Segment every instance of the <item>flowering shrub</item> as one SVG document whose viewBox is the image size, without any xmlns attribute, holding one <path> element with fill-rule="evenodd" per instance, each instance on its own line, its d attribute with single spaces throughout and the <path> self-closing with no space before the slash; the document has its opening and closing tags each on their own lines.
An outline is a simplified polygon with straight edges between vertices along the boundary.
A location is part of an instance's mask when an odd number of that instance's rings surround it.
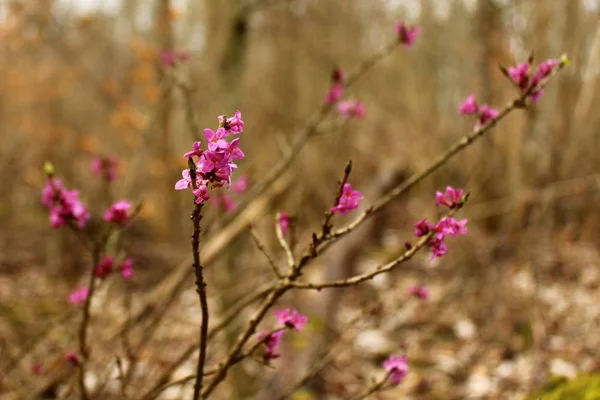
<svg viewBox="0 0 600 400">
<path fill-rule="evenodd" d="M 238 310 L 232 321 L 254 302 L 260 302 L 253 314 L 239 329 L 238 337 L 222 352 L 216 351 L 208 358 L 209 342 L 217 330 L 209 331 L 210 312 L 208 292 L 215 289 L 204 273 L 200 249 L 204 205 L 211 200 L 226 211 L 244 211 L 250 200 L 236 202 L 230 196 L 230 192 L 246 196 L 251 200 L 255 199 L 281 175 L 293 160 L 294 152 L 254 191 L 248 188 L 248 179 L 245 175 L 232 183 L 232 175 L 245 155 L 240 146 L 240 134 L 244 132 L 245 124 L 239 110 L 230 117 L 223 115 L 217 117 L 217 129 L 206 128 L 202 130 L 204 144 L 194 140 L 190 150 L 183 155 L 189 164 L 173 187 L 177 191 L 190 190 L 194 197 L 190 201 L 192 228 L 191 242 L 195 283 L 200 305 L 201 318 L 199 339 L 192 349 L 197 349 L 198 356 L 195 374 L 187 379 L 194 381 L 194 400 L 208 398 L 225 379 L 233 366 L 259 353 L 264 364 L 289 355 L 279 353 L 279 349 L 287 330 L 299 334 L 309 322 L 309 317 L 292 308 L 274 309 L 286 292 L 350 287 L 387 273 L 413 257 L 424 248 L 431 250 L 431 260 L 443 257 L 448 251 L 447 239 L 467 234 L 467 219 L 454 217 L 467 205 L 468 193 L 450 186 L 435 193 L 435 204 L 443 214 L 430 222 L 426 217 L 413 224 L 416 243 L 406 242 L 405 250 L 394 259 L 361 273 L 335 280 L 316 282 L 304 271 L 331 245 L 353 231 L 383 207 L 443 165 L 452 157 L 486 132 L 513 110 L 538 101 L 550 77 L 566 64 L 565 60 L 550 59 L 533 68 L 531 59 L 526 63 L 502 70 L 518 89 L 518 97 L 506 108 L 498 110 L 487 104 L 478 104 L 475 95 L 470 95 L 459 107 L 460 114 L 476 117 L 475 128 L 418 174 L 392 189 L 359 212 L 359 205 L 366 198 L 349 183 L 352 165 L 349 161 L 336 188 L 331 187 L 333 200 L 325 210 L 323 223 L 307 238 L 308 246 L 299 254 L 294 246 L 296 217 L 283 212 L 276 217 L 275 233 L 284 261 L 272 256 L 257 234 L 252 232 L 257 245 L 274 273 L 272 284 L 257 296 L 247 295 L 251 300 Z M 47 182 L 42 191 L 42 203 L 47 207 L 52 228 L 67 226 L 80 236 L 92 255 L 88 284 L 71 292 L 67 300 L 72 304 L 82 304 L 83 311 L 78 334 L 78 351 L 66 353 L 65 359 L 78 369 L 78 389 L 82 399 L 90 399 L 90 389 L 85 379 L 90 358 L 88 336 L 94 292 L 118 272 L 125 281 L 134 277 L 133 259 L 127 256 L 120 234 L 131 226 L 139 208 L 124 199 L 112 202 L 104 212 L 102 220 L 84 231 L 93 215 L 79 198 L 78 190 L 67 190 L 61 181 L 55 178 L 53 168 L 46 167 Z M 333 71 L 329 88 L 318 114 L 323 120 L 332 110 L 345 118 L 365 118 L 365 106 L 360 101 L 352 99 L 342 100 L 352 84 L 369 68 L 397 47 L 413 48 L 420 33 L 420 26 L 410 27 L 399 21 L 395 27 L 394 45 L 364 63 L 355 74 L 346 75 L 339 67 Z M 409 373 L 408 355 L 390 356 L 382 364 L 385 374 L 366 389 L 360 398 L 401 383 Z M 174 81 L 185 92 L 188 88 L 175 79 L 179 64 L 189 59 L 189 52 L 164 50 L 159 54 L 162 66 L 175 76 Z M 105 158 L 92 161 L 92 171 L 106 183 L 114 182 L 116 175 L 116 158 Z M 154 387 L 140 398 L 155 398 L 170 385 L 171 375 L 177 368 L 177 363 L 165 373 Z M 272 309 L 279 325 L 271 330 L 263 330 L 256 334 L 260 325 Z M 416 285 L 409 288 L 408 295 L 423 300 L 429 299 L 429 290 L 424 286 Z M 124 394 L 126 382 L 135 372 L 136 357 L 132 356 L 130 368 L 126 374 L 118 362 Z M 320 121 L 308 123 L 303 140 L 308 141 L 318 130 Z M 349 215 L 354 219 L 340 227 L 334 226 L 335 214 Z M 193 115 L 187 117 L 190 130 L 201 137 L 193 121 Z M 236 224 L 236 213 L 231 213 L 231 224 Z M 207 368 L 207 363 L 212 363 L 214 368 Z M 223 327 L 230 323 L 226 317 Z M 190 103 L 188 112 L 194 112 Z"/>
</svg>

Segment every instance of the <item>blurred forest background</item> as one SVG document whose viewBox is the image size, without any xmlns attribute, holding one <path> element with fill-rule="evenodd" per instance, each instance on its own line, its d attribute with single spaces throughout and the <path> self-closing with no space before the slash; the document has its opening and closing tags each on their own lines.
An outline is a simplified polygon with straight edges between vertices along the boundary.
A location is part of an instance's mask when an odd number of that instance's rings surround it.
<svg viewBox="0 0 600 400">
<path fill-rule="evenodd" d="M 273 370 L 249 361 L 236 368 L 217 398 L 277 398 L 317 360 L 314 336 L 328 342 L 336 330 L 341 347 L 318 375 L 288 398 L 345 398 L 365 387 L 387 353 L 408 353 L 413 370 L 404 384 L 378 398 L 453 399 L 467 398 L 512 399 L 533 391 L 555 375 L 568 377 L 600 370 L 600 195 L 600 122 L 599 103 L 600 45 L 599 2 L 593 0 L 110 0 L 0 0 L 0 397 L 23 399 L 74 374 L 61 358 L 73 345 L 78 318 L 67 302 L 68 293 L 87 279 L 89 258 L 69 230 L 52 231 L 40 199 L 44 162 L 50 160 L 68 187 L 76 188 L 97 217 L 114 197 L 143 202 L 143 210 L 126 238 L 137 267 L 134 280 L 104 287 L 94 309 L 94 354 L 98 382 L 114 365 L 114 353 L 126 348 L 120 334 L 132 315 L 139 317 L 127 336 L 138 350 L 139 367 L 131 380 L 131 399 L 150 388 L 167 368 L 196 341 L 200 317 L 189 264 L 190 198 L 172 189 L 186 163 L 182 156 L 195 138 L 188 127 L 190 108 L 199 127 L 217 128 L 216 116 L 241 110 L 246 124 L 241 140 L 246 156 L 235 176 L 248 175 L 251 186 L 259 182 L 288 151 L 291 142 L 324 100 L 334 66 L 348 72 L 394 39 L 394 23 L 400 19 L 423 27 L 414 49 L 396 51 L 368 72 L 348 93 L 366 104 L 366 116 L 311 139 L 281 179 L 251 207 L 249 217 L 270 249 L 280 257 L 273 232 L 276 211 L 298 215 L 298 252 L 304 247 L 329 207 L 345 162 L 353 160 L 352 184 L 373 201 L 391 182 L 419 171 L 473 126 L 458 114 L 458 105 L 470 93 L 499 109 L 516 94 L 497 66 L 524 62 L 533 50 L 537 61 L 567 53 L 572 64 L 552 81 L 538 105 L 517 112 L 435 174 L 382 211 L 367 228 L 337 245 L 311 271 L 310 277 L 345 275 L 397 256 L 411 236 L 413 221 L 435 215 L 434 192 L 450 185 L 468 190 L 472 197 L 462 213 L 469 221 L 469 235 L 453 241 L 449 255 L 433 265 L 424 254 L 392 274 L 348 291 L 342 307 L 338 292 L 304 293 L 284 299 L 311 317 L 310 332 L 289 345 Z M 203 248 L 214 315 L 224 314 L 248 291 L 269 281 L 270 269 L 242 223 L 211 248 Z M 90 161 L 98 156 L 115 156 L 119 160 L 118 179 L 107 188 L 90 170 Z M 208 205 L 203 243 L 216 238 L 229 218 L 216 201 Z M 173 71 L 161 64 L 161 49 L 188 50 L 192 58 Z M 431 288 L 432 300 L 405 302 L 407 288 L 418 281 Z M 193 372 L 193 351 L 171 377 L 174 381 Z M 170 387 L 159 398 L 182 398 L 191 384 Z M 216 339 L 225 345 L 233 340 L 240 324 L 234 323 Z M 188 84 L 182 91 L 171 77 L 174 73 Z M 113 380 L 108 381 L 102 398 L 111 398 Z M 217 362 L 219 351 L 213 346 L 209 361 Z M 37 362 L 45 367 L 38 376 L 31 370 Z"/>
</svg>

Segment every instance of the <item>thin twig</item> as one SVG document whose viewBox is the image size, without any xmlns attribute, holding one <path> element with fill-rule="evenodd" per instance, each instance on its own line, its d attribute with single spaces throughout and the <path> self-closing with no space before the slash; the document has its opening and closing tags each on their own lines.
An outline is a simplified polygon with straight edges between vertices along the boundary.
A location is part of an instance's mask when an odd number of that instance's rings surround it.
<svg viewBox="0 0 600 400">
<path fill-rule="evenodd" d="M 257 247 L 263 254 L 267 260 L 276 276 L 281 279 L 283 276 L 279 270 L 279 269 L 272 257 L 262 242 L 255 228 L 251 224 L 249 228 L 252 237 Z"/>
<path fill-rule="evenodd" d="M 206 285 L 203 273 L 203 267 L 200 262 L 199 245 L 199 239 L 201 231 L 200 223 L 202 218 L 201 211 L 202 213 L 203 203 L 197 204 L 194 195 L 194 210 L 191 217 L 193 224 L 193 232 L 191 240 L 194 261 L 193 266 L 196 279 L 196 289 L 199 296 L 201 306 L 202 318 L 199 343 L 199 354 L 193 400 L 199 400 L 202 387 L 202 381 L 206 356 L 208 331 L 209 314 L 206 290 Z M 196 178 L 196 167 L 191 157 L 188 159 L 189 171 L 193 189 L 197 189 Z"/>
<path fill-rule="evenodd" d="M 290 270 L 294 269 L 296 264 L 293 253 L 291 249 L 289 244 L 285 238 L 283 232 L 281 225 L 277 219 L 275 226 L 275 230 L 277 238 L 286 255 L 287 263 Z"/>
<path fill-rule="evenodd" d="M 377 381 L 372 385 L 364 392 L 353 399 L 356 400 L 360 400 L 368 398 L 370 395 L 376 392 L 381 390 L 389 378 L 391 374 L 392 373 L 388 373 L 379 381 Z"/>
</svg>

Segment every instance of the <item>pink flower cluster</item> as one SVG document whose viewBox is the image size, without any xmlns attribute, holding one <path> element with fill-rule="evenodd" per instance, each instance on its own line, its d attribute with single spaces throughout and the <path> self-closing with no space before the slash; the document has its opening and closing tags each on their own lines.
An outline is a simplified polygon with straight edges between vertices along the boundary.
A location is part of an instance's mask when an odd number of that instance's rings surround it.
<svg viewBox="0 0 600 400">
<path fill-rule="evenodd" d="M 107 277 L 114 269 L 115 265 L 113 257 L 109 256 L 105 256 L 99 263 L 96 267 L 94 272 L 97 278 L 103 279 Z M 129 279 L 134 274 L 133 267 L 133 260 L 130 258 L 126 258 L 119 266 L 119 270 L 121 274 L 124 279 Z"/>
<path fill-rule="evenodd" d="M 407 49 L 411 48 L 414 44 L 417 38 L 420 33 L 420 26 L 416 25 L 417 26 L 410 27 L 402 22 L 398 22 L 395 27 L 396 32 L 397 32 L 399 40 Z"/>
<path fill-rule="evenodd" d="M 107 182 L 111 182 L 115 180 L 117 172 L 116 171 L 118 163 L 117 159 L 113 157 L 106 157 L 104 158 L 96 158 L 92 160 L 91 165 L 92 172 L 96 175 L 99 176 Z"/>
<path fill-rule="evenodd" d="M 64 188 L 61 181 L 57 179 L 48 178 L 46 185 L 42 191 L 42 202 L 48 209 L 50 213 L 49 217 L 52 228 L 57 228 L 62 226 L 71 221 L 75 222 L 78 227 L 82 229 L 91 217 L 90 213 L 79 199 L 79 193 L 76 189 L 70 191 Z"/>
<path fill-rule="evenodd" d="M 476 125 L 476 126 L 484 126 L 492 120 L 496 118 L 500 114 L 497 110 L 486 104 L 480 106 L 478 105 L 474 95 L 470 95 L 459 107 L 460 113 L 463 115 L 477 115 L 478 119 Z"/>
<path fill-rule="evenodd" d="M 189 158 L 193 163 L 193 157 L 199 158 L 195 163 L 195 179 L 193 183 L 189 168 L 182 171 L 182 178 L 175 185 L 176 190 L 192 189 L 197 204 L 201 204 L 210 198 L 209 185 L 214 189 L 225 185 L 229 187 L 231 183 L 231 174 L 237 167 L 234 160 L 243 158 L 244 154 L 239 147 L 239 136 L 229 142 L 225 139 L 230 135 L 243 132 L 244 123 L 241 118 L 241 113 L 237 110 L 233 117 L 229 118 L 225 116 L 218 117 L 220 127 L 215 131 L 205 128 L 204 133 L 207 143 L 207 150 L 201 150 L 201 142 L 194 142 L 192 151 L 185 153 L 184 157 Z"/>
<path fill-rule="evenodd" d="M 509 67 L 507 71 L 508 75 L 515 84 L 520 88 L 522 92 L 529 92 L 529 96 L 534 103 L 538 101 L 540 97 L 543 93 L 543 89 L 537 87 L 541 82 L 551 74 L 555 67 L 559 66 L 559 60 L 553 59 L 549 59 L 540 63 L 533 74 L 532 61 L 531 58 L 525 63 L 519 64 L 514 67 Z"/>
<path fill-rule="evenodd" d="M 353 190 L 350 184 L 346 183 L 343 187 L 341 196 L 337 205 L 331 208 L 332 213 L 338 212 L 343 215 L 347 214 L 350 211 L 358 208 L 360 201 L 364 199 L 364 198 L 360 192 L 356 190 Z"/>
<path fill-rule="evenodd" d="M 262 332 L 257 335 L 258 339 L 263 341 L 265 348 L 263 355 L 263 358 L 266 362 L 281 357 L 277 350 L 281 343 L 285 327 L 272 332 Z M 308 317 L 300 314 L 295 310 L 288 308 L 284 310 L 275 310 L 274 312 L 276 315 L 279 323 L 287 328 L 297 330 L 295 331 L 300 331 L 304 325 L 308 322 Z"/>
<path fill-rule="evenodd" d="M 344 75 L 341 69 L 337 68 L 332 72 L 331 86 L 325 98 L 325 102 L 329 104 L 337 103 L 337 109 L 340 114 L 348 118 L 363 118 L 365 115 L 365 108 L 363 104 L 356 100 L 348 100 L 337 102 L 342 98 L 344 91 Z"/>
<path fill-rule="evenodd" d="M 131 203 L 125 200 L 121 200 L 112 204 L 109 209 L 105 212 L 104 217 L 105 222 L 111 222 L 119 224 L 125 224 L 130 221 L 131 214 L 130 216 Z"/>
<path fill-rule="evenodd" d="M 466 224 L 468 219 L 457 220 L 451 217 L 444 217 L 435 225 L 429 223 L 427 219 L 423 219 L 414 224 L 414 235 L 420 237 L 428 235 L 432 232 L 434 232 L 433 236 L 429 240 L 428 244 L 432 251 L 432 260 L 441 257 L 447 253 L 448 249 L 444 241 L 447 236 L 454 237 L 458 235 L 465 235 L 467 232 Z M 453 188 L 448 186 L 445 193 L 436 192 L 436 205 L 444 205 L 451 209 L 460 206 L 464 201 L 463 190 Z"/>
<path fill-rule="evenodd" d="M 407 356 L 396 356 L 390 355 L 388 359 L 383 362 L 383 366 L 388 373 L 389 373 L 392 380 L 395 384 L 401 383 L 403 379 L 407 376 L 409 371 L 409 367 L 407 361 Z"/>
<path fill-rule="evenodd" d="M 191 58 L 191 54 L 186 49 L 175 51 L 165 49 L 161 51 L 160 56 L 162 65 L 166 67 L 174 67 L 177 62 L 183 62 L 187 61 Z"/>
<path fill-rule="evenodd" d="M 429 291 L 426 287 L 422 286 L 414 285 L 409 288 L 408 292 L 409 296 L 418 298 L 422 300 L 427 300 L 429 296 Z"/>
</svg>

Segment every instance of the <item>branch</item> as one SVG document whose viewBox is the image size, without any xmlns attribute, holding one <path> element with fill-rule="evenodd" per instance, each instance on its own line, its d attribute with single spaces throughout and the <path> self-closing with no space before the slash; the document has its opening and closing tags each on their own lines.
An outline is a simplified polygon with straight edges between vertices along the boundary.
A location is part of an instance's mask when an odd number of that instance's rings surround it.
<svg viewBox="0 0 600 400">
<path fill-rule="evenodd" d="M 364 392 L 360 395 L 353 399 L 356 400 L 360 400 L 368 398 L 370 395 L 382 389 L 386 382 L 389 378 L 391 374 L 387 373 L 380 381 L 377 381 Z"/>
<path fill-rule="evenodd" d="M 293 253 L 291 249 L 289 244 L 284 237 L 281 225 L 278 220 L 275 223 L 275 229 L 277 238 L 286 255 L 288 267 L 289 267 L 290 271 L 294 270 L 296 264 Z"/>
<path fill-rule="evenodd" d="M 280 280 L 283 276 L 279 270 L 278 266 L 277 266 L 272 257 L 268 252 L 266 248 L 261 241 L 255 228 L 251 224 L 250 229 L 251 235 L 255 243 L 258 248 L 263 254 L 269 263 L 274 273 Z"/>
</svg>

